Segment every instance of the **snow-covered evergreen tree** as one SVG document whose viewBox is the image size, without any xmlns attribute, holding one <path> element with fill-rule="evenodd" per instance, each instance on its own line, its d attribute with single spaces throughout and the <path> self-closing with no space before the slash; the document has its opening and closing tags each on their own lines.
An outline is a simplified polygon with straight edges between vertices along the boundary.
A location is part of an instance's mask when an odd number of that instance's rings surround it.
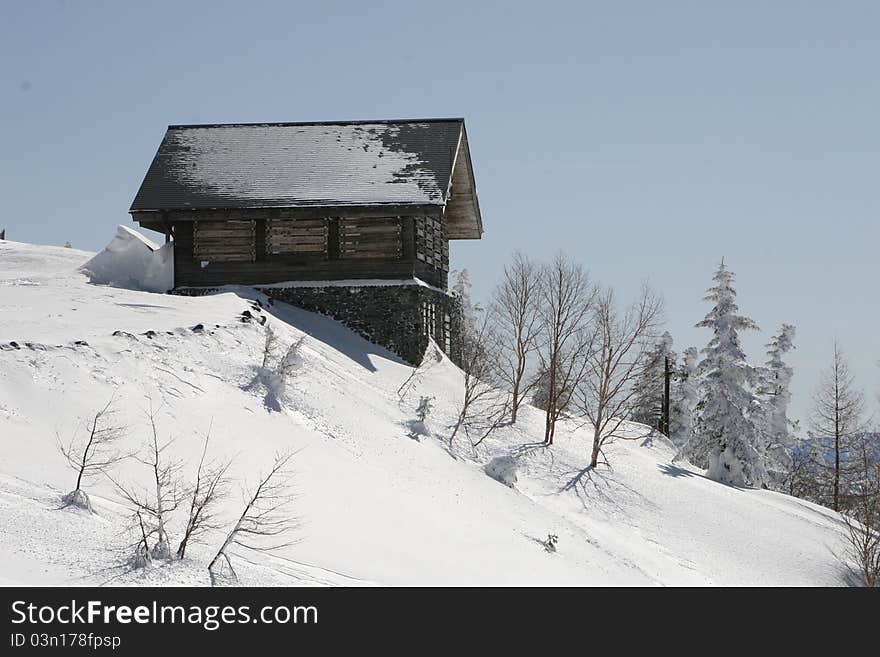
<svg viewBox="0 0 880 657">
<path fill-rule="evenodd" d="M 752 414 L 756 398 L 749 389 L 756 383 L 755 370 L 748 364 L 739 339 L 739 331 L 758 328 L 754 321 L 738 313 L 733 274 L 722 261 L 713 278 L 715 285 L 708 290 L 704 300 L 714 302 L 714 308 L 695 326 L 713 330 L 713 337 L 703 352 L 703 358 L 699 365 L 700 377 L 700 391 L 694 419 L 694 436 L 685 452 L 705 450 L 708 454 L 707 477 L 733 485 L 761 487 L 766 481 L 765 460 L 760 433 Z"/>
<path fill-rule="evenodd" d="M 661 424 L 664 391 L 665 357 L 669 357 L 671 369 L 675 371 L 677 364 L 677 355 L 672 349 L 673 339 L 669 332 L 665 332 L 658 340 L 646 357 L 647 366 L 640 375 L 634 386 L 636 390 L 631 415 L 632 420 L 649 426 L 653 429 L 661 429 Z M 672 412 L 670 412 L 670 426 L 672 423 Z"/>
<path fill-rule="evenodd" d="M 459 365 L 464 353 L 468 351 L 477 337 L 477 326 L 480 321 L 480 316 L 483 310 L 479 305 L 473 304 L 471 296 L 471 283 L 469 274 L 467 269 L 451 271 L 453 282 L 451 290 L 458 302 L 458 318 L 452 346 L 453 358 Z"/>
<path fill-rule="evenodd" d="M 681 447 L 687 444 L 693 436 L 693 416 L 698 400 L 698 386 L 699 380 L 698 367 L 699 353 L 695 347 L 689 347 L 682 353 L 682 362 L 676 369 L 672 384 L 671 392 L 670 437 L 676 446 Z"/>
<path fill-rule="evenodd" d="M 766 453 L 770 461 L 769 467 L 776 471 L 782 472 L 790 462 L 790 452 L 795 443 L 796 423 L 789 419 L 787 413 L 791 398 L 790 385 L 793 375 L 793 368 L 785 362 L 784 356 L 794 348 L 795 327 L 784 323 L 777 334 L 773 336 L 767 346 L 768 359 L 760 373 L 758 393 L 761 406 L 760 416 Z"/>
<path fill-rule="evenodd" d="M 453 271 L 454 281 L 452 288 L 452 292 L 458 298 L 461 310 L 462 320 L 466 328 L 470 329 L 476 326 L 477 320 L 477 314 L 482 310 L 480 306 L 472 304 L 471 291 L 472 285 L 470 279 L 469 273 L 467 269 Z"/>
</svg>

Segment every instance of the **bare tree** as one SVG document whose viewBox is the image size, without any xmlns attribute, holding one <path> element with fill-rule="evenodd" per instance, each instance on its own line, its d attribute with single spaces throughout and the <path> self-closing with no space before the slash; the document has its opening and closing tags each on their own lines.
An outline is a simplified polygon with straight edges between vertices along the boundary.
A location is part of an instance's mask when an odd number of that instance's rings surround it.
<svg viewBox="0 0 880 657">
<path fill-rule="evenodd" d="M 213 577 L 215 566 L 224 561 L 235 578 L 229 550 L 235 545 L 262 552 L 272 552 L 294 543 L 284 538 L 286 534 L 297 526 L 297 519 L 289 514 L 288 510 L 294 499 L 288 481 L 290 475 L 289 466 L 295 454 L 290 451 L 276 455 L 272 468 L 260 481 L 256 487 L 248 496 L 242 512 L 207 568 Z"/>
<path fill-rule="evenodd" d="M 817 465 L 816 446 L 813 441 L 796 439 L 788 451 L 790 457 L 783 465 L 783 478 L 782 483 L 785 491 L 792 496 L 816 502 L 820 501 L 819 487 L 816 474 Z"/>
<path fill-rule="evenodd" d="M 460 359 L 463 376 L 462 396 L 458 415 L 449 438 L 449 447 L 452 448 L 454 440 L 462 427 L 474 446 L 480 443 L 505 420 L 509 409 L 509 396 L 493 386 L 497 376 L 497 363 L 493 348 L 495 341 L 490 318 L 487 314 L 460 340 Z M 470 436 L 475 430 L 481 434 L 476 443 Z"/>
<path fill-rule="evenodd" d="M 133 541 L 124 547 L 124 559 L 131 568 L 142 568 L 148 565 L 152 564 L 152 558 L 150 544 L 150 539 L 152 532 L 140 511 L 135 511 L 131 518 L 131 524 L 130 531 L 135 532 L 135 537 Z"/>
<path fill-rule="evenodd" d="M 645 370 L 656 365 L 652 362 L 653 342 L 657 336 L 657 329 L 662 319 L 663 303 L 647 286 L 643 286 L 638 300 L 621 313 L 617 305 L 614 290 L 609 287 L 601 293 L 595 305 L 595 324 L 598 336 L 595 347 L 587 355 L 587 373 L 579 390 L 581 409 L 591 425 L 593 432 L 590 467 L 596 467 L 603 445 L 617 437 L 619 428 L 630 414 L 633 401 L 638 392 L 635 382 L 644 374 Z"/>
<path fill-rule="evenodd" d="M 160 441 L 156 418 L 157 411 L 153 409 L 152 402 L 146 414 L 150 428 L 150 436 L 140 454 L 133 455 L 135 459 L 150 469 L 150 483 L 147 487 L 139 488 L 121 483 L 107 475 L 138 516 L 140 523 L 147 528 L 144 531 L 145 537 L 155 539 L 150 551 L 153 558 L 171 559 L 171 551 L 168 527 L 170 517 L 178 507 L 182 499 L 182 487 L 180 475 L 182 464 L 179 460 L 168 459 L 167 452 L 175 440 L 171 438 L 164 442 Z"/>
<path fill-rule="evenodd" d="M 183 559 L 187 548 L 190 543 L 199 542 L 205 532 L 220 528 L 214 513 L 215 508 L 226 496 L 226 474 L 231 464 L 230 460 L 217 464 L 205 463 L 210 439 L 210 429 L 205 438 L 203 449 L 197 469 L 195 481 L 190 491 L 190 503 L 188 516 L 183 535 L 177 550 L 178 559 Z"/>
<path fill-rule="evenodd" d="M 854 457 L 854 475 L 851 482 L 851 491 L 848 501 L 848 508 L 843 517 L 848 532 L 849 546 L 849 555 L 858 566 L 862 583 L 869 588 L 880 587 L 880 450 L 868 433 L 864 433 L 856 439 L 853 447 Z"/>
<path fill-rule="evenodd" d="M 119 451 L 117 444 L 124 434 L 124 428 L 115 422 L 115 392 L 105 406 L 90 417 L 85 427 L 84 437 L 77 430 L 66 445 L 58 437 L 58 448 L 76 474 L 75 488 L 63 497 L 64 506 L 74 506 L 92 511 L 89 497 L 82 489 L 85 482 L 102 473 L 129 455 Z"/>
<path fill-rule="evenodd" d="M 847 360 L 838 343 L 835 340 L 832 365 L 822 373 L 819 385 L 813 396 L 813 407 L 810 424 L 816 439 L 820 441 L 832 439 L 833 463 L 825 467 L 831 472 L 832 486 L 832 508 L 838 512 L 841 508 L 841 480 L 846 466 L 847 450 L 852 440 L 866 430 L 864 394 L 855 386 L 855 376 L 851 374 Z"/>
<path fill-rule="evenodd" d="M 514 252 L 511 264 L 505 266 L 502 279 L 494 291 L 490 306 L 498 348 L 499 368 L 499 380 L 511 390 L 511 423 L 516 424 L 519 407 L 527 397 L 535 382 L 526 378 L 530 356 L 538 349 L 541 332 L 540 309 L 541 269 L 522 252 Z"/>
<path fill-rule="evenodd" d="M 420 384 L 423 374 L 432 367 L 443 361 L 444 354 L 435 343 L 429 342 L 428 347 L 420 364 L 411 370 L 407 377 L 397 390 L 397 394 L 400 402 L 404 401 L 408 394 Z"/>
<path fill-rule="evenodd" d="M 587 357 L 592 349 L 596 335 L 591 320 L 592 310 L 598 294 L 598 288 L 591 281 L 587 272 L 578 264 L 572 263 L 564 254 L 558 254 L 552 262 L 541 269 L 541 300 L 540 319 L 544 336 L 541 347 L 538 351 L 542 372 L 546 374 L 545 444 L 552 445 L 557 420 L 581 383 L 586 372 Z"/>
</svg>

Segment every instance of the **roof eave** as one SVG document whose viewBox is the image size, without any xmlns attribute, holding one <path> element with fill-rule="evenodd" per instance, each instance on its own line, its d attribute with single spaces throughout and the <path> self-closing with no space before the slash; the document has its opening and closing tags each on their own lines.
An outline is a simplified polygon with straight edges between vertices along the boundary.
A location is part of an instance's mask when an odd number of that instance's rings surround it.
<svg viewBox="0 0 880 657">
<path fill-rule="evenodd" d="M 410 208 L 429 207 L 433 208 L 441 207 L 445 204 L 441 201 L 421 202 L 407 202 L 390 200 L 378 202 L 339 202 L 329 203 L 321 202 L 315 203 L 252 205 L 228 205 L 188 207 L 144 208 L 130 207 L 128 214 L 143 213 L 158 213 L 210 211 L 238 211 L 261 210 L 313 210 L 345 208 L 394 207 L 405 207 Z"/>
</svg>

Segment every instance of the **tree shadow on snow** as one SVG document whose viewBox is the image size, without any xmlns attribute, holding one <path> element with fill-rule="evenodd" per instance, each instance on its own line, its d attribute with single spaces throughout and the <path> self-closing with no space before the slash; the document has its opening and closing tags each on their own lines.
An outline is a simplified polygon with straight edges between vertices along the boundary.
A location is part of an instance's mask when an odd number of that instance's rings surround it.
<svg viewBox="0 0 880 657">
<path fill-rule="evenodd" d="M 542 442 L 526 443 L 519 445 L 511 450 L 511 455 L 518 460 L 523 459 L 527 459 L 535 454 L 549 459 L 548 468 L 552 473 L 555 463 L 555 456 L 553 450 L 548 448 L 552 446 Z"/>
<path fill-rule="evenodd" d="M 690 478 L 690 477 L 702 479 L 737 491 L 760 490 L 717 480 L 711 479 L 705 475 L 701 474 L 682 468 L 671 463 L 660 463 L 657 468 L 664 474 L 676 478 Z"/>
<path fill-rule="evenodd" d="M 848 587 L 861 588 L 865 588 L 863 577 L 853 566 L 840 566 L 837 576 L 842 584 Z"/>
<path fill-rule="evenodd" d="M 424 421 L 414 418 L 401 423 L 407 431 L 406 436 L 411 439 L 420 443 L 422 438 L 430 436 L 430 433 L 427 428 Z"/>
<path fill-rule="evenodd" d="M 543 450 L 549 446 L 543 442 L 525 443 L 518 446 L 513 450 L 514 455 L 518 457 L 520 456 L 524 456 L 537 451 Z"/>
<path fill-rule="evenodd" d="M 663 474 L 676 478 L 697 477 L 705 478 L 703 476 L 670 463 L 662 463 L 657 466 Z"/>
<path fill-rule="evenodd" d="M 241 390 L 248 393 L 263 397 L 263 404 L 265 409 L 270 412 L 281 412 L 283 408 L 281 401 L 275 391 L 266 382 L 262 373 L 257 373 L 248 384 L 240 386 Z"/>
<path fill-rule="evenodd" d="M 641 493 L 617 480 L 610 477 L 590 465 L 582 469 L 565 473 L 562 475 L 569 477 L 557 492 L 562 493 L 573 492 L 585 508 L 594 508 L 597 501 L 615 511 L 624 511 L 619 499 L 623 493 L 646 504 L 651 504 Z"/>
</svg>

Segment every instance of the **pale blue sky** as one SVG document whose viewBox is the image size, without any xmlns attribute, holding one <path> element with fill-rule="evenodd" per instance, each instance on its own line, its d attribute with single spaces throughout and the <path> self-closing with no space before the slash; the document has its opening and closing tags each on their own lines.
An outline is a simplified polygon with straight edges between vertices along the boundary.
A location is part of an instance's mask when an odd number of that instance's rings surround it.
<svg viewBox="0 0 880 657">
<path fill-rule="evenodd" d="M 0 224 L 16 240 L 99 249 L 109 240 L 117 223 L 130 223 L 126 211 L 168 123 L 465 116 L 467 122 L 486 231 L 483 241 L 453 243 L 453 266 L 470 269 L 478 297 L 487 293 L 508 253 L 517 248 L 543 259 L 561 247 L 588 266 L 596 278 L 630 292 L 645 278 L 664 294 L 677 347 L 706 344 L 709 334 L 692 326 L 708 309 L 700 299 L 722 255 L 737 274 L 741 306 L 765 331 L 744 341 L 751 358 L 763 360 L 762 345 L 783 320 L 798 325 L 794 403 L 797 415 L 805 411 L 818 371 L 828 360 L 835 335 L 850 355 L 864 387 L 880 390 L 878 219 L 880 215 L 880 2 L 431 2 L 146 2 L 5 0 L 0 6 Z"/>
</svg>

